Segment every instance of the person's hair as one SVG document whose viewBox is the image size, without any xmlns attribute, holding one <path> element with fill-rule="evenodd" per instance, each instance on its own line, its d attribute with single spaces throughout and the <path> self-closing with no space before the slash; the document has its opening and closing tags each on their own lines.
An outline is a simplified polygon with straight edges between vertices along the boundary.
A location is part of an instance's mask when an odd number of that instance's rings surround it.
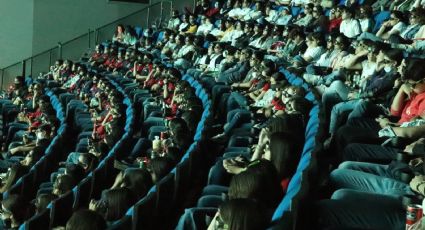
<svg viewBox="0 0 425 230">
<path fill-rule="evenodd" d="M 391 10 L 391 14 L 400 21 L 404 22 L 405 21 L 405 17 L 403 12 L 397 10 L 393 10 L 392 12 Z"/>
<path fill-rule="evenodd" d="M 399 66 L 403 59 L 403 51 L 399 49 L 383 49 L 382 51 L 384 54 L 386 56 L 397 63 Z"/>
<path fill-rule="evenodd" d="M 358 8 L 362 8 L 364 10 L 364 14 L 365 14 L 367 18 L 371 18 L 373 15 L 373 10 L 371 6 L 369 5 L 363 4 L 365 5 L 362 5 Z"/>
<path fill-rule="evenodd" d="M 47 193 L 45 194 L 40 194 L 36 197 L 36 201 L 35 206 L 36 213 L 40 213 L 45 210 L 51 201 L 57 198 L 57 196 L 52 194 Z"/>
<path fill-rule="evenodd" d="M 102 193 L 102 199 L 105 203 L 107 208 L 106 210 L 105 217 L 106 221 L 114 221 L 120 219 L 136 200 L 131 190 L 125 187 L 121 187 L 119 188 L 118 188 L 107 190 Z"/>
<path fill-rule="evenodd" d="M 414 58 L 408 58 L 410 59 L 406 59 L 406 66 L 404 75 L 402 77 L 404 81 L 406 79 L 411 80 L 418 81 L 423 79 L 425 75 L 425 61 L 424 59 Z"/>
<path fill-rule="evenodd" d="M 56 190 L 57 190 L 57 194 L 55 195 L 62 195 L 71 190 L 75 184 L 74 178 L 70 175 L 64 174 L 57 177 L 55 182 L 53 186 L 55 191 Z"/>
<path fill-rule="evenodd" d="M 307 38 L 312 39 L 317 41 L 318 46 L 324 46 L 325 44 L 325 40 L 323 35 L 321 34 L 323 33 L 318 32 L 314 32 L 309 34 L 308 33 Z"/>
<path fill-rule="evenodd" d="M 184 119 L 180 118 L 175 118 L 171 120 L 170 120 L 168 124 L 170 131 L 174 133 L 181 129 L 183 129 L 188 130 L 187 125 Z"/>
<path fill-rule="evenodd" d="M 107 227 L 105 219 L 98 213 L 94 211 L 85 209 L 84 209 L 74 212 L 73 214 L 67 222 L 66 225 L 65 229 L 68 230 L 103 230 Z"/>
<path fill-rule="evenodd" d="M 421 7 L 417 8 L 416 8 L 411 11 L 411 15 L 413 15 L 418 18 L 418 23 L 422 25 L 424 25 L 425 23 L 425 9 Z"/>
<path fill-rule="evenodd" d="M 5 209 L 9 211 L 13 215 L 13 219 L 18 223 L 23 223 L 27 217 L 28 204 L 25 200 L 23 196 L 15 194 L 11 194 L 5 199 L 1 202 Z"/>
<path fill-rule="evenodd" d="M 262 205 L 255 201 L 250 199 L 234 199 L 225 202 L 219 206 L 220 216 L 225 224 L 229 226 L 228 230 L 239 230 L 241 229 L 246 230 L 250 230 L 265 229 L 266 228 L 270 218 L 265 214 L 267 213 L 265 209 Z"/>
<path fill-rule="evenodd" d="M 343 12 L 349 13 L 351 18 L 353 18 L 355 16 L 355 12 L 354 9 L 353 9 L 349 7 L 342 6 L 340 7 L 341 11 L 341 15 Z"/>
<path fill-rule="evenodd" d="M 136 168 L 138 169 L 132 168 L 130 168 L 124 171 L 123 180 L 123 186 L 126 187 L 132 191 L 136 198 L 140 198 L 144 196 L 149 190 L 153 185 L 153 183 L 151 175 L 148 170 L 144 169 Z"/>
<path fill-rule="evenodd" d="M 306 98 L 296 95 L 298 96 L 291 97 L 289 100 L 293 102 L 293 109 L 298 112 L 304 116 L 307 116 L 310 110 L 312 105 L 310 101 L 309 102 Z"/>
<path fill-rule="evenodd" d="M 169 158 L 165 157 L 156 157 L 150 161 L 147 167 L 148 171 L 151 173 L 153 182 L 156 183 L 170 172 L 173 167 L 172 161 Z"/>
<path fill-rule="evenodd" d="M 298 27 L 293 27 L 295 28 L 291 29 L 288 35 L 288 38 L 293 39 L 297 37 L 304 37 L 305 35 L 305 34 L 302 29 L 301 29 Z"/>
<path fill-rule="evenodd" d="M 301 155 L 302 145 L 299 139 L 288 133 L 286 133 L 291 131 L 287 130 L 289 131 L 285 132 L 281 132 L 273 133 L 270 137 L 270 145 L 269 143 L 270 151 L 270 161 L 273 163 L 277 170 L 279 179 L 282 179 L 290 177 L 296 171 L 297 163 Z"/>
<path fill-rule="evenodd" d="M 84 168 L 80 165 L 79 164 L 68 163 L 65 167 L 66 174 L 71 176 L 74 180 L 74 181 L 78 181 L 82 180 L 85 176 L 85 172 Z"/>
<path fill-rule="evenodd" d="M 230 183 L 228 193 L 229 199 L 244 198 L 248 198 L 257 200 L 263 203 L 268 207 L 275 207 L 281 198 L 282 194 L 282 190 L 280 186 L 280 183 L 276 175 L 276 169 L 273 167 L 257 167 L 253 166 L 247 168 L 247 170 L 233 176 Z M 258 163 L 263 163 L 266 161 L 262 161 Z"/>
<path fill-rule="evenodd" d="M 185 149 L 190 145 L 191 139 L 190 134 L 188 129 L 180 129 L 176 131 L 172 137 L 173 143 L 178 147 L 181 149 Z"/>
<path fill-rule="evenodd" d="M 10 168 L 10 171 L 7 172 L 7 178 L 5 178 L 6 180 L 3 184 L 0 189 L 1 192 L 4 192 L 11 188 L 14 183 L 22 176 L 26 173 L 27 170 L 25 169 L 28 169 L 20 164 L 16 163 L 17 164 L 13 164 Z"/>
<path fill-rule="evenodd" d="M 173 163 L 171 164 L 177 164 L 181 158 L 183 153 L 179 148 L 172 146 L 170 147 L 168 147 L 167 154 L 164 156 L 167 158 Z"/>
<path fill-rule="evenodd" d="M 125 29 L 124 25 L 120 24 L 118 24 L 114 33 L 116 37 L 117 34 L 118 36 L 118 28 L 120 27 L 122 29 L 122 33 L 126 32 L 125 31 Z"/>
</svg>

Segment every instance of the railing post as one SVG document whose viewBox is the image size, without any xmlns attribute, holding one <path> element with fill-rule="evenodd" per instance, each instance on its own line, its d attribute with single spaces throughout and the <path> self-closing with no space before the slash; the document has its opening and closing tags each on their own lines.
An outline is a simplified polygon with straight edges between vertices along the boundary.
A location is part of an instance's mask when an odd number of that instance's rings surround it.
<svg viewBox="0 0 425 230">
<path fill-rule="evenodd" d="M 25 77 L 26 73 L 26 60 L 23 60 L 22 63 L 22 76 Z"/>
<path fill-rule="evenodd" d="M 98 37 L 99 30 L 97 27 L 95 30 L 94 36 L 95 34 L 95 46 L 98 45 L 98 39 L 99 35 Z"/>
<path fill-rule="evenodd" d="M 58 59 L 62 59 L 62 45 L 59 41 L 58 44 Z"/>
<path fill-rule="evenodd" d="M 2 69 L 1 72 L 1 88 L 3 91 L 4 87 L 3 89 L 4 75 L 5 69 Z"/>
<path fill-rule="evenodd" d="M 33 74 L 34 76 L 33 71 L 33 57 L 31 57 L 30 60 L 30 70 L 31 76 L 33 79 Z"/>
<path fill-rule="evenodd" d="M 151 27 L 150 26 L 150 5 L 147 10 L 148 11 L 147 14 L 147 28 Z"/>
<path fill-rule="evenodd" d="M 160 19 L 159 24 L 157 29 L 161 29 L 162 28 L 163 14 L 163 10 L 164 12 L 163 7 L 163 1 L 161 1 L 160 6 Z"/>
<path fill-rule="evenodd" d="M 48 70 L 52 64 L 52 48 L 49 52 L 49 63 Z"/>
<path fill-rule="evenodd" d="M 91 31 L 89 27 L 88 32 L 88 47 L 90 50 L 91 46 Z"/>
</svg>

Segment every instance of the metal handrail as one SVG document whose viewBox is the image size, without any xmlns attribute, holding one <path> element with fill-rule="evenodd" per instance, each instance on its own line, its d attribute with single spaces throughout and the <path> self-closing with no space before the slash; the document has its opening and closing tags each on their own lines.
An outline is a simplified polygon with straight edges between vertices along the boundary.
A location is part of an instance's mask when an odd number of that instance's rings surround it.
<svg viewBox="0 0 425 230">
<path fill-rule="evenodd" d="M 149 10 L 152 7 L 161 4 L 162 6 L 163 2 L 171 3 L 171 9 L 173 5 L 173 1 L 167 0 L 169 1 L 163 1 L 157 2 L 141 9 L 137 11 L 117 19 L 112 22 L 109 23 L 99 27 L 92 31 L 91 32 L 89 28 L 89 34 L 94 31 L 97 31 L 113 24 L 115 24 L 120 21 L 144 11 L 147 9 Z M 2 79 L 3 77 L 4 70 L 19 64 L 23 62 L 31 59 L 35 57 L 40 56 L 44 54 L 52 51 L 59 47 L 55 46 L 37 54 L 31 56 L 27 58 L 21 59 L 24 61 L 20 61 L 12 64 L 1 69 L 2 75 Z M 87 32 L 83 34 L 78 36 L 74 38 L 63 43 L 58 42 L 58 46 L 59 44 L 62 46 L 70 43 L 83 37 L 87 35 Z M 148 15 L 148 20 L 147 20 L 149 23 L 149 12 Z"/>
</svg>

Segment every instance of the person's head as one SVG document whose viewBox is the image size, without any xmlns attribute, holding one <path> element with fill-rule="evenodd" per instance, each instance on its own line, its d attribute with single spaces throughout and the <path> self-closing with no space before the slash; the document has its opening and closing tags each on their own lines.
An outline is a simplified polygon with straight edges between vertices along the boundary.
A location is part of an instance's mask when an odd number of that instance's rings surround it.
<svg viewBox="0 0 425 230">
<path fill-rule="evenodd" d="M 410 12 L 409 19 L 410 24 L 417 24 L 424 25 L 425 23 L 425 8 L 423 8 L 419 7 L 414 9 Z"/>
<path fill-rule="evenodd" d="M 223 52 L 224 47 L 224 43 L 221 43 L 219 42 L 215 44 L 214 47 L 214 53 L 217 54 L 222 54 Z"/>
<path fill-rule="evenodd" d="M 250 199 L 235 199 L 224 202 L 219 208 L 219 212 L 217 217 L 212 224 L 216 227 L 213 229 L 218 229 L 241 230 L 239 229 L 250 230 L 264 229 L 268 226 L 269 218 L 266 214 L 266 211 L 262 205 L 255 201 Z"/>
<path fill-rule="evenodd" d="M 153 184 L 152 177 L 148 170 L 147 169 L 135 168 L 129 168 L 124 171 L 123 179 L 122 182 L 121 187 L 125 187 L 131 190 L 136 197 L 136 198 L 140 198 L 144 196 L 149 190 L 152 186 Z"/>
<path fill-rule="evenodd" d="M 36 213 L 40 213 L 44 211 L 50 203 L 52 201 L 57 198 L 57 196 L 52 194 L 44 193 L 46 194 L 41 194 L 37 195 L 36 199 L 34 200 L 34 204 Z"/>
<path fill-rule="evenodd" d="M 13 194 L 11 194 L 5 199 L 1 202 L 1 216 L 3 220 L 7 223 L 11 223 L 9 227 L 18 227 L 24 222 L 27 217 L 28 204 L 25 200 L 21 195 Z"/>
<path fill-rule="evenodd" d="M 324 12 L 322 7 L 319 5 L 315 5 L 312 9 L 312 13 L 313 17 L 317 18 L 321 16 L 322 14 L 323 16 L 323 12 Z"/>
<path fill-rule="evenodd" d="M 255 162 L 244 171 L 240 173 L 233 176 L 230 183 L 229 187 L 228 194 L 229 199 L 245 198 L 254 199 L 262 203 L 268 207 L 275 207 L 280 199 L 282 195 L 282 191 L 279 180 L 277 176 L 276 170 L 271 163 L 266 160 Z M 262 166 L 256 166 L 256 164 L 262 164 L 271 166 L 272 167 Z"/>
<path fill-rule="evenodd" d="M 53 189 L 52 193 L 55 195 L 59 196 L 64 194 L 68 192 L 69 191 L 71 191 L 75 184 L 75 180 L 74 179 L 71 175 L 65 174 L 60 174 L 56 179 L 53 185 Z"/>
<path fill-rule="evenodd" d="M 45 139 L 49 139 L 50 138 L 51 130 L 51 126 L 48 124 L 44 124 L 39 127 L 38 128 L 36 131 L 36 136 L 37 140 Z"/>
<path fill-rule="evenodd" d="M 403 81 L 409 81 L 407 80 L 416 81 L 422 80 L 425 72 L 425 61 L 424 59 L 414 58 L 404 58 L 400 64 L 398 68 L 398 73 L 400 74 L 402 82 Z"/>
<path fill-rule="evenodd" d="M 342 34 L 341 34 L 337 36 L 334 41 L 334 48 L 338 50 L 346 50 L 348 46 L 349 42 L 349 39 L 345 36 Z"/>
<path fill-rule="evenodd" d="M 44 153 L 44 148 L 39 146 L 36 146 L 35 148 L 28 152 L 30 153 L 26 154 L 24 158 L 21 162 L 22 165 L 25 166 L 30 166 L 37 162 L 43 155 Z"/>
<path fill-rule="evenodd" d="M 373 10 L 371 6 L 369 5 L 363 4 L 365 5 L 361 5 L 359 9 L 358 17 L 361 19 L 365 19 L 370 18 L 373 16 Z"/>
<path fill-rule="evenodd" d="M 343 20 L 353 19 L 351 18 L 353 18 L 355 14 L 354 15 L 354 10 L 352 8 L 346 7 L 342 7 L 340 8 L 341 10 L 341 16 Z"/>
<path fill-rule="evenodd" d="M 68 163 L 65 167 L 65 171 L 64 173 L 71 176 L 74 180 L 75 181 L 81 181 L 85 176 L 85 171 L 82 165 L 78 164 Z"/>
<path fill-rule="evenodd" d="M 115 221 L 121 218 L 126 212 L 133 204 L 136 200 L 131 190 L 125 187 L 118 188 L 106 190 L 102 192 L 102 196 L 101 201 L 104 202 L 106 210 L 105 211 L 105 217 L 106 221 Z"/>
<path fill-rule="evenodd" d="M 162 178 L 168 174 L 171 170 L 173 166 L 172 162 L 169 158 L 163 157 L 156 157 L 150 161 L 147 167 L 147 170 L 150 172 L 152 179 L 153 182 L 156 183 Z"/>
<path fill-rule="evenodd" d="M 395 10 L 393 12 L 392 10 L 390 16 L 389 21 L 391 21 L 392 25 L 394 25 L 400 22 L 404 22 L 405 20 L 405 18 L 403 12 Z"/>
<path fill-rule="evenodd" d="M 323 46 L 324 44 L 324 39 L 321 33 L 317 32 L 312 33 L 308 34 L 306 39 L 307 43 L 308 46 L 311 47 Z"/>
<path fill-rule="evenodd" d="M 278 177 L 281 179 L 287 178 L 291 176 L 296 168 L 299 157 L 301 153 L 301 149 L 302 145 L 299 139 L 288 133 L 286 133 L 291 131 L 284 132 L 276 133 L 271 134 L 269 143 L 264 152 L 263 158 L 269 160 L 273 163 L 276 168 L 278 173 Z"/>
<path fill-rule="evenodd" d="M 378 53 L 377 58 L 377 62 L 380 63 L 384 64 L 384 70 L 387 72 L 389 72 L 393 70 L 396 70 L 397 66 L 399 66 L 403 59 L 403 53 L 401 50 L 397 49 L 385 48 L 387 49 L 383 49 Z"/>
<path fill-rule="evenodd" d="M 8 170 L 6 173 L 6 177 L 1 181 L 3 185 L 2 188 L 2 190 L 6 191 L 8 189 L 22 176 L 26 173 L 27 169 L 20 164 L 13 164 Z"/>
<path fill-rule="evenodd" d="M 117 25 L 116 30 L 116 34 L 120 34 L 125 32 L 125 28 L 122 24 L 118 24 L 120 25 Z"/>
<path fill-rule="evenodd" d="M 98 213 L 94 211 L 90 210 L 82 209 L 73 213 L 73 214 L 67 222 L 66 225 L 65 230 L 103 230 L 107 227 L 105 219 Z"/>
</svg>

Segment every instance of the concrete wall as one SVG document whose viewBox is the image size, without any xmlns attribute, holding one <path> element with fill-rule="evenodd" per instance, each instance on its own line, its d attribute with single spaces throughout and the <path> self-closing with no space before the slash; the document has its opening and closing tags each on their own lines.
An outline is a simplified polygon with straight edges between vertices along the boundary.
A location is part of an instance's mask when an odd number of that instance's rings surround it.
<svg viewBox="0 0 425 230">
<path fill-rule="evenodd" d="M 60 42 L 64 42 L 74 38 L 88 31 L 89 28 L 93 29 L 146 7 L 144 4 L 124 3 L 109 3 L 105 0 L 36 0 L 34 4 L 34 33 L 32 45 L 32 50 L 34 54 L 38 53 L 50 48 Z"/>
<path fill-rule="evenodd" d="M 106 0 L 0 0 L 0 14 L 2 17 L 0 21 L 0 26 L 2 32 L 0 34 L 0 69 L 20 61 L 28 57 L 32 56 L 56 46 L 58 42 L 63 43 L 83 34 L 88 32 L 88 28 L 92 30 L 147 7 L 147 4 L 109 2 Z M 46 53 L 34 59 L 33 68 L 33 72 L 37 72 L 49 65 L 49 59 L 57 59 L 57 52 L 52 52 L 53 54 Z M 88 38 L 83 38 L 66 45 L 63 50 L 76 50 L 76 52 L 65 56 L 78 57 L 81 53 L 81 49 L 88 46 Z M 147 25 L 147 10 L 128 18 L 119 23 L 125 24 L 138 25 L 143 27 Z M 100 41 L 111 38 L 115 24 L 105 27 L 100 30 Z M 173 0 L 174 8 L 182 10 L 183 6 L 192 5 L 194 0 Z M 151 8 L 149 21 L 152 22 L 158 19 L 161 10 L 160 5 Z M 164 3 L 164 18 L 169 15 L 170 3 Z M 151 4 L 161 2 L 161 0 L 150 0 Z"/>
<path fill-rule="evenodd" d="M 0 13 L 1 17 L 0 22 L 0 26 L 1 30 L 0 35 L 0 68 L 1 68 L 14 63 L 20 60 L 31 56 L 32 52 L 32 48 L 33 28 L 32 24 L 33 16 L 33 1 L 25 0 L 0 0 Z"/>
</svg>

